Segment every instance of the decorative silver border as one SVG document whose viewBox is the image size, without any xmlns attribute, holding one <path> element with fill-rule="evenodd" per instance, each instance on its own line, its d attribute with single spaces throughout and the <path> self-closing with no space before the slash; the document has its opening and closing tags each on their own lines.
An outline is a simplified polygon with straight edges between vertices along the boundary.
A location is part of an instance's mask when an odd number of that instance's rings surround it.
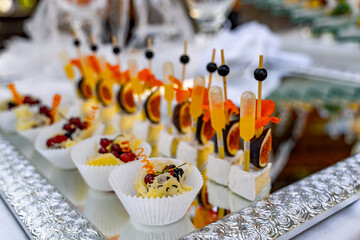
<svg viewBox="0 0 360 240">
<path fill-rule="evenodd" d="M 292 237 L 356 200 L 360 197 L 360 155 L 356 155 L 284 188 L 272 194 L 268 198 L 240 211 L 232 213 L 217 221 L 203 228 L 196 230 L 181 239 L 287 239 Z M 107 239 L 97 229 L 50 184 L 22 154 L 4 137 L 0 133 L 0 194 L 21 224 L 28 236 L 32 239 Z"/>
<path fill-rule="evenodd" d="M 272 194 L 267 198 L 254 204 L 240 211 L 232 213 L 217 221 L 203 228 L 194 231 L 181 239 L 273 239 L 277 238 L 282 239 L 288 239 L 298 234 L 313 225 L 360 198 L 360 155 L 356 155 L 338 163 L 284 188 Z"/>
<path fill-rule="evenodd" d="M 25 157 L 17 151 L 17 150 L 5 137 L 0 134 L 0 195 L 23 227 L 30 239 L 66 239 L 87 240 L 91 239 L 102 240 L 108 239 L 91 223 L 57 191 L 57 189 L 47 181 Z"/>
</svg>

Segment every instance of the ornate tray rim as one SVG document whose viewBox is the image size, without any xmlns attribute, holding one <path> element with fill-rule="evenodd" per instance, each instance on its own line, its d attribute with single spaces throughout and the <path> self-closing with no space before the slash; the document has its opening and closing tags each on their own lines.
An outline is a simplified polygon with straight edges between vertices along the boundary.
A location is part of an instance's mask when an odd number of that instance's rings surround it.
<svg viewBox="0 0 360 240">
<path fill-rule="evenodd" d="M 272 194 L 267 198 L 239 211 L 234 212 L 203 228 L 195 230 L 181 239 L 222 239 L 226 238 L 237 239 L 287 239 L 296 235 L 360 198 L 360 155 L 356 155 L 346 159 L 290 185 Z M 30 239 L 107 239 L 104 235 L 50 183 L 36 169 L 4 136 L 0 134 L 0 196 L 8 206 Z"/>
</svg>

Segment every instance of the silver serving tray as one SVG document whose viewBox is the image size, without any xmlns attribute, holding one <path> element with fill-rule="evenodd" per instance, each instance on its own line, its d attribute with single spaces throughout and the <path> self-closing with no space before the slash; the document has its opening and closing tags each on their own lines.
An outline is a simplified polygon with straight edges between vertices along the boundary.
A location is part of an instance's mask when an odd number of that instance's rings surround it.
<svg viewBox="0 0 360 240">
<path fill-rule="evenodd" d="M 203 228 L 193 231 L 181 239 L 287 239 L 296 235 L 360 198 L 360 155 L 356 155 L 334 165 L 286 187 L 272 194 L 267 198 L 239 211 L 234 212 Z M 57 188 L 48 182 L 39 172 L 35 166 L 20 153 L 16 147 L 9 142 L 4 136 L 0 134 L 0 194 L 26 232 L 30 239 L 107 239 L 104 235 L 74 206 L 61 194 Z"/>
</svg>

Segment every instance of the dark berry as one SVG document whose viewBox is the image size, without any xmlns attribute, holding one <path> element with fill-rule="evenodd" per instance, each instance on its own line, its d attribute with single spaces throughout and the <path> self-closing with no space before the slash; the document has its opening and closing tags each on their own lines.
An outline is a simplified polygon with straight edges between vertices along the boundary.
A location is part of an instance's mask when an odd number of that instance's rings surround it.
<svg viewBox="0 0 360 240">
<path fill-rule="evenodd" d="M 111 150 L 113 151 L 120 152 L 121 150 L 120 145 L 116 143 L 112 145 Z"/>
<path fill-rule="evenodd" d="M 119 158 L 120 154 L 119 156 L 119 152 L 115 151 L 111 151 L 112 154 L 117 158 Z"/>
<path fill-rule="evenodd" d="M 112 140 L 105 138 L 101 138 L 100 143 L 100 144 L 102 147 L 106 147 L 110 145 L 112 141 Z"/>
<path fill-rule="evenodd" d="M 91 50 L 94 52 L 96 52 L 98 48 L 97 45 L 93 44 L 92 46 L 91 44 Z"/>
<path fill-rule="evenodd" d="M 218 74 L 221 76 L 227 76 L 229 74 L 230 70 L 228 66 L 226 65 L 220 65 L 217 70 L 218 70 Z"/>
<path fill-rule="evenodd" d="M 155 175 L 153 174 L 147 174 L 144 178 L 144 182 L 147 184 L 152 184 L 154 179 L 155 179 Z"/>
<path fill-rule="evenodd" d="M 98 152 L 101 154 L 109 153 L 108 152 L 108 151 L 105 147 L 101 147 Z"/>
<path fill-rule="evenodd" d="M 16 104 L 12 102 L 8 102 L 8 109 L 12 109 L 12 108 L 16 107 Z"/>
<path fill-rule="evenodd" d="M 50 109 L 46 106 L 42 106 L 41 108 L 40 106 L 39 113 L 42 114 L 47 115 L 50 111 Z"/>
<path fill-rule="evenodd" d="M 208 62 L 206 69 L 207 67 L 207 71 L 212 73 L 216 71 L 217 70 L 217 66 L 216 63 L 210 62 L 209 64 Z"/>
<path fill-rule="evenodd" d="M 79 39 L 75 39 L 74 42 L 73 42 L 76 47 L 78 47 L 82 44 L 81 43 Z"/>
<path fill-rule="evenodd" d="M 79 127 L 81 130 L 87 129 L 89 125 L 89 123 L 85 121 L 84 122 L 83 121 Z"/>
<path fill-rule="evenodd" d="M 150 50 L 146 50 L 145 55 L 147 59 L 152 59 L 154 57 L 154 53 Z"/>
<path fill-rule="evenodd" d="M 25 96 L 23 100 L 23 103 L 28 104 L 29 104 L 33 101 L 32 100 L 30 96 Z"/>
<path fill-rule="evenodd" d="M 121 160 L 126 163 L 132 161 L 134 161 L 136 159 L 136 155 L 134 153 L 130 152 L 125 152 L 127 153 L 122 153 L 120 156 L 120 160 Z"/>
<path fill-rule="evenodd" d="M 261 68 L 257 68 L 254 72 L 254 76 L 256 80 L 260 81 L 264 81 L 267 77 L 267 73 L 266 69 L 263 68 L 259 69 Z"/>
<path fill-rule="evenodd" d="M 176 166 L 172 164 L 173 165 L 169 165 L 164 168 L 163 171 L 167 171 L 172 175 L 174 175 L 174 170 L 169 171 L 167 170 L 174 169 Z"/>
<path fill-rule="evenodd" d="M 75 127 L 73 124 L 69 123 L 68 123 L 63 126 L 63 130 L 70 131 L 74 129 Z"/>
<path fill-rule="evenodd" d="M 81 125 L 81 121 L 80 118 L 76 117 L 72 117 L 71 119 L 70 117 L 69 123 L 73 124 L 74 125 L 79 127 Z"/>
<path fill-rule="evenodd" d="M 73 129 L 71 130 L 66 132 L 65 137 L 66 135 L 66 137 L 71 139 L 72 137 L 72 135 L 75 131 L 75 129 Z"/>
<path fill-rule="evenodd" d="M 174 175 L 173 175 L 179 182 L 180 177 L 182 177 L 184 173 L 183 169 L 181 168 L 178 168 L 174 169 Z"/>
<path fill-rule="evenodd" d="M 113 52 L 114 54 L 118 54 L 122 51 L 121 50 L 119 46 L 114 46 L 113 48 Z"/>
<path fill-rule="evenodd" d="M 180 62 L 184 64 L 187 64 L 188 63 L 190 59 L 188 55 L 182 55 L 180 58 Z"/>
<path fill-rule="evenodd" d="M 35 105 L 40 104 L 40 100 L 36 99 L 34 100 L 33 98 L 30 103 L 30 105 Z"/>
</svg>

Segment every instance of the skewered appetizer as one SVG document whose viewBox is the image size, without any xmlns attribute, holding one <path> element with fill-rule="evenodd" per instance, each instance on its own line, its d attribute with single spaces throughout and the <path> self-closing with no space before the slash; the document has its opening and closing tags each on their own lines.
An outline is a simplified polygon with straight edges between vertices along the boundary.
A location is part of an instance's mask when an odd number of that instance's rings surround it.
<svg viewBox="0 0 360 240">
<path fill-rule="evenodd" d="M 240 136 L 244 141 L 244 166 L 236 165 L 231 166 L 229 178 L 229 187 L 231 191 L 249 200 L 256 200 L 271 183 L 270 174 L 271 163 L 269 163 L 269 154 L 271 150 L 271 129 L 264 129 L 265 126 L 271 122 L 275 123 L 279 123 L 280 119 L 270 116 L 275 109 L 275 104 L 270 100 L 261 101 L 261 96 L 262 82 L 267 78 L 267 71 L 263 67 L 263 56 L 260 55 L 259 67 L 254 72 L 254 76 L 258 83 L 258 99 L 253 92 L 245 92 L 241 97 L 240 120 Z"/>
</svg>

